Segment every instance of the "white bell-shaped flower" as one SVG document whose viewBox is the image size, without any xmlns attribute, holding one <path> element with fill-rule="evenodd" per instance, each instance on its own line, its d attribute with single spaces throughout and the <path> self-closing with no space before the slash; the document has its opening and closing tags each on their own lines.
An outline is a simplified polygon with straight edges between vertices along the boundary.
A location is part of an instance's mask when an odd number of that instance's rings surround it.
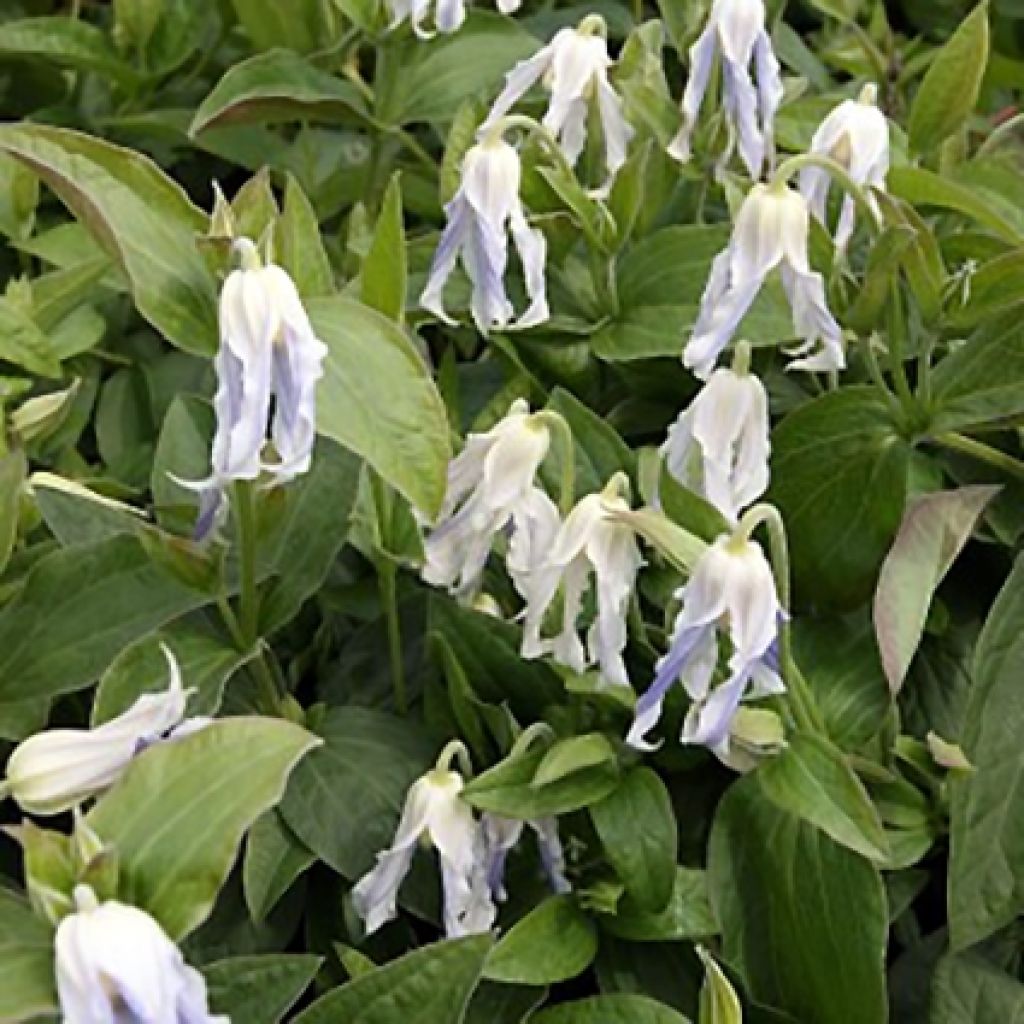
<svg viewBox="0 0 1024 1024">
<path fill-rule="evenodd" d="M 770 427 L 767 394 L 757 375 L 725 368 L 714 371 L 693 401 L 673 423 L 660 450 L 669 473 L 680 483 L 712 504 L 731 522 L 735 523 L 742 510 L 762 496 L 769 484 Z"/>
<path fill-rule="evenodd" d="M 170 649 L 163 647 L 171 676 L 165 692 L 141 695 L 124 713 L 93 729 L 55 729 L 36 734 L 20 744 L 9 757 L 3 789 L 29 814 L 47 815 L 63 812 L 104 791 L 115 783 L 135 756 L 152 744 L 190 732 L 207 723 L 205 719 L 183 722 L 187 700 L 192 691 L 183 688 L 179 666 Z"/>
<path fill-rule="evenodd" d="M 683 364 L 703 380 L 709 376 L 721 351 L 727 346 L 770 273 L 778 267 L 792 311 L 794 331 L 804 341 L 792 354 L 800 357 L 787 364 L 790 370 L 824 371 L 841 369 L 846 365 L 840 328 L 827 306 L 823 277 L 811 269 L 808 261 L 809 211 L 803 196 L 780 181 L 771 185 L 755 184 L 740 207 L 727 248 L 714 258 L 693 332 L 683 352 Z"/>
<path fill-rule="evenodd" d="M 255 480 L 264 470 L 282 484 L 309 470 L 315 436 L 315 393 L 327 348 L 315 335 L 295 285 L 287 272 L 275 264 L 262 265 L 253 242 L 239 237 L 232 248 L 241 255 L 241 266 L 228 276 L 221 292 L 219 308 L 220 347 L 214 362 L 218 383 L 214 401 L 216 428 L 212 449 L 210 478 L 199 482 L 178 481 L 201 494 L 200 513 L 195 532 L 203 538 L 218 521 L 225 487 L 236 480 Z M 273 417 L 269 433 L 276 455 L 274 461 L 263 461 L 273 398 Z"/>
<path fill-rule="evenodd" d="M 682 127 L 669 147 L 669 154 L 684 163 L 690 159 L 692 135 L 715 62 L 715 56 L 720 53 L 723 84 L 723 108 L 728 134 L 727 148 L 718 162 L 724 168 L 738 144 L 739 153 L 751 177 L 758 180 L 766 163 L 770 168 L 774 155 L 774 119 L 783 95 L 780 71 L 765 24 L 766 14 L 763 0 L 715 0 L 705 30 L 690 49 L 690 69 L 682 100 Z M 755 69 L 756 87 L 749 71 L 752 61 Z"/>
<path fill-rule="evenodd" d="M 874 188 L 884 190 L 890 161 L 889 128 L 886 117 L 876 104 L 877 86 L 871 82 L 862 89 L 859 98 L 845 100 L 832 110 L 821 123 L 812 137 L 810 152 L 832 159 L 846 171 L 854 183 L 867 189 Z M 826 221 L 826 204 L 831 182 L 830 174 L 823 167 L 809 166 L 801 169 L 799 185 L 812 213 L 825 225 Z M 845 195 L 833 241 L 838 251 L 844 251 L 855 227 L 856 204 L 852 196 Z M 868 190 L 867 199 L 876 218 L 880 217 L 876 198 Z"/>
<path fill-rule="evenodd" d="M 459 596 L 467 596 L 477 589 L 495 536 L 509 524 L 520 505 L 531 498 L 537 471 L 550 446 L 550 431 L 539 415 L 531 413 L 525 400 L 516 400 L 505 417 L 488 432 L 469 435 L 463 450 L 450 464 L 446 494 L 438 522 L 425 541 L 424 580 L 432 585 L 446 587 Z"/>
<path fill-rule="evenodd" d="M 493 898 L 500 903 L 508 899 L 504 883 L 505 865 L 508 853 L 517 845 L 525 828 L 529 827 L 535 834 L 541 864 L 551 890 L 561 895 L 572 890 L 565 873 L 566 868 L 564 853 L 558 832 L 557 819 L 551 816 L 526 821 L 506 818 L 486 812 L 482 817 L 481 824 L 485 838 L 487 854 L 486 876 Z"/>
<path fill-rule="evenodd" d="M 563 623 L 559 636 L 535 643 L 530 628 L 524 633 L 523 657 L 532 657 L 551 652 L 557 661 L 580 673 L 596 663 L 606 683 L 629 686 L 629 680 L 622 654 L 627 642 L 627 614 L 638 571 L 643 562 L 633 529 L 615 518 L 616 513 L 629 512 L 629 503 L 619 494 L 623 481 L 621 474 L 613 478 L 602 492 L 591 494 L 579 501 L 559 530 L 541 570 L 543 580 L 528 597 L 527 624 L 539 624 L 561 586 Z M 578 635 L 577 623 L 591 576 L 595 581 L 597 614 L 588 631 L 586 648 Z"/>
<path fill-rule="evenodd" d="M 563 28 L 534 56 L 518 63 L 506 76 L 506 84 L 480 129 L 483 134 L 492 129 L 536 82 L 541 81 L 550 93 L 549 105 L 542 122 L 557 140 L 569 164 L 575 166 L 586 144 L 589 105 L 595 101 L 603 133 L 607 179 L 603 192 L 626 160 L 628 147 L 634 132 L 624 117 L 622 101 L 609 82 L 609 71 L 614 63 L 608 53 L 605 21 L 598 15 L 590 15 L 575 28 Z"/>
<path fill-rule="evenodd" d="M 387 5 L 392 17 L 388 30 L 393 30 L 408 19 L 414 32 L 421 39 L 431 39 L 435 33 L 423 27 L 432 5 L 432 0 L 387 0 Z M 464 22 L 466 17 L 466 7 L 465 0 L 437 0 L 434 4 L 434 22 L 436 31 L 447 34 L 457 32 Z M 498 0 L 496 5 L 502 14 L 512 14 L 521 6 L 521 0 Z"/>
<path fill-rule="evenodd" d="M 231 1024 L 228 1016 L 210 1014 L 205 981 L 198 971 L 186 964 L 180 951 L 151 916 L 137 908 L 114 901 L 99 902 L 91 888 L 81 884 L 73 891 L 77 910 L 62 919 L 55 938 L 56 980 L 63 1023 L 71 1024 Z"/>
<path fill-rule="evenodd" d="M 784 612 L 779 603 L 773 573 L 759 545 L 739 532 L 736 536 L 722 535 L 705 551 L 688 582 L 675 595 L 683 603 L 676 619 L 669 650 L 657 663 L 655 679 L 637 701 L 634 720 L 626 742 L 640 750 L 655 749 L 643 739 L 659 721 L 666 692 L 678 679 L 693 702 L 683 727 L 682 742 L 707 746 L 724 759 L 729 755 L 730 728 L 740 702 L 748 693 L 756 697 L 785 692 L 778 670 L 777 638 Z M 712 688 L 712 679 L 719 660 L 720 633 L 728 637 L 730 648 L 727 680 Z"/>
<path fill-rule="evenodd" d="M 472 285 L 471 312 L 476 326 L 483 335 L 494 329 L 528 328 L 549 319 L 545 282 L 546 239 L 540 230 L 529 226 L 519 195 L 521 168 L 518 152 L 501 137 L 500 129 L 484 135 L 481 141 L 469 149 L 463 160 L 461 183 L 456 195 L 445 207 L 447 222 L 434 255 L 427 282 L 419 303 L 447 323 L 455 323 L 444 310 L 443 291 L 459 257 Z M 514 309 L 507 296 L 504 281 L 508 260 L 507 236 L 510 232 L 521 261 L 530 306 L 514 323 Z"/>
<path fill-rule="evenodd" d="M 409 789 L 397 831 L 390 848 L 378 854 L 376 866 L 357 883 L 352 891 L 354 909 L 365 922 L 367 933 L 372 933 L 396 916 L 398 891 L 411 866 L 415 852 L 421 843 L 432 845 L 437 851 L 442 874 L 445 931 L 449 938 L 487 931 L 494 922 L 496 911 L 487 882 L 487 851 L 483 833 L 470 807 L 459 798 L 464 785 L 462 774 L 445 766 L 448 756 L 446 748 L 436 767 L 417 780 Z"/>
</svg>

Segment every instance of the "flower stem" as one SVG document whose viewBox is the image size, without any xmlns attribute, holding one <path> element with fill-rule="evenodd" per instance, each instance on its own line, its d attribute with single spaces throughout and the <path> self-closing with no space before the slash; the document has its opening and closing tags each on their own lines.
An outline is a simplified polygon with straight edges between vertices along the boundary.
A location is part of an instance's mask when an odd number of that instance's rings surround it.
<svg viewBox="0 0 1024 1024">
<path fill-rule="evenodd" d="M 1024 479 L 1024 463 L 1012 456 L 998 449 L 972 438 L 953 432 L 940 433 L 934 437 L 935 442 L 944 447 L 965 454 L 999 469 L 1018 479 Z"/>
<path fill-rule="evenodd" d="M 780 186 L 788 184 L 789 180 L 804 167 L 815 166 L 824 170 L 841 185 L 844 190 L 848 192 L 865 215 L 865 219 L 875 234 L 879 233 L 879 224 L 875 210 L 863 188 L 854 181 L 844 167 L 834 160 L 816 153 L 805 153 L 788 158 L 778 167 L 771 181 L 772 186 Z"/>
<path fill-rule="evenodd" d="M 237 481 L 234 486 L 234 510 L 239 551 L 240 595 L 239 602 L 239 622 L 241 634 L 246 647 L 251 648 L 255 645 L 259 635 L 259 596 L 257 584 L 256 559 L 256 521 L 253 486 L 252 481 Z"/>
<path fill-rule="evenodd" d="M 397 570 L 395 564 L 382 555 L 378 560 L 377 568 L 379 591 L 386 623 L 388 642 L 389 660 L 396 711 L 403 716 L 408 713 L 408 700 L 404 669 L 400 621 L 397 603 Z"/>
<path fill-rule="evenodd" d="M 563 516 L 567 516 L 571 511 L 575 503 L 575 443 L 570 426 L 562 415 L 551 409 L 544 409 L 535 414 L 538 420 L 552 429 L 559 452 L 561 475 L 559 509 Z"/>
</svg>

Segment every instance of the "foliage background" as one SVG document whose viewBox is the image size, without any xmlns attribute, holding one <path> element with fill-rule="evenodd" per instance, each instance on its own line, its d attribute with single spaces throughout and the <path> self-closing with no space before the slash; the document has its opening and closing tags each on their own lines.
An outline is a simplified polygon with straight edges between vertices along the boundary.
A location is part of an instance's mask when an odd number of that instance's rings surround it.
<svg viewBox="0 0 1024 1024">
<path fill-rule="evenodd" d="M 167 477 L 204 475 L 210 438 L 216 290 L 228 264 L 223 224 L 209 218 L 218 181 L 241 233 L 273 239 L 329 349 L 314 470 L 294 486 L 262 495 L 259 511 L 262 638 L 288 698 L 281 716 L 232 720 L 174 750 L 152 751 L 89 817 L 120 850 L 120 893 L 152 911 L 208 976 L 216 1005 L 246 1024 L 270 1024 L 305 1005 L 301 1021 L 425 1024 L 674 1024 L 698 1017 L 699 941 L 719 956 L 752 1021 L 827 1024 L 1006 1022 L 1024 1013 L 1019 916 L 1024 900 L 1024 815 L 1020 814 L 1024 592 L 1014 562 L 1023 528 L 1019 425 L 1024 409 L 1024 197 L 1020 102 L 1024 5 L 818 0 L 777 10 L 773 36 L 788 84 L 777 133 L 783 151 L 803 151 L 819 119 L 858 81 L 877 82 L 896 151 L 880 238 L 860 237 L 847 268 L 836 267 L 824 233 L 814 239 L 814 262 L 831 275 L 830 300 L 853 343 L 841 385 L 783 375 L 777 343 L 790 340 L 789 310 L 770 287 L 744 327 L 773 400 L 773 500 L 784 512 L 794 561 L 796 654 L 828 724 L 829 743 L 793 736 L 786 754 L 739 779 L 705 753 L 670 744 L 643 763 L 621 745 L 630 709 L 546 664 L 519 660 L 517 627 L 463 607 L 418 582 L 419 537 L 409 508 L 436 509 L 457 437 L 490 426 L 518 395 L 560 411 L 573 428 L 580 495 L 624 469 L 647 497 L 651 448 L 696 388 L 677 360 L 712 259 L 728 238 L 728 199 L 704 156 L 682 170 L 663 153 L 676 128 L 686 49 L 707 13 L 702 3 L 527 4 L 513 21 L 480 4 L 459 34 L 424 42 L 395 31 L 369 0 L 126 0 L 68 5 L 7 1 L 0 5 L 0 352 L 7 447 L 0 462 L 0 750 L 49 725 L 104 721 L 165 680 L 159 640 L 173 647 L 203 710 L 231 716 L 264 712 L 252 650 L 233 641 L 216 612 L 238 583 L 233 549 L 191 545 L 192 498 Z M 527 151 L 524 194 L 549 236 L 553 320 L 541 329 L 483 340 L 468 326 L 440 329 L 415 307 L 464 148 L 508 67 L 591 9 L 604 14 L 619 62 L 613 76 L 638 134 L 603 218 L 594 201 Z M 452 734 L 466 739 L 479 771 L 502 763 L 516 727 L 544 719 L 560 738 L 543 763 L 507 765 L 473 783 L 471 803 L 512 814 L 559 813 L 575 894 L 548 899 L 530 852 L 516 853 L 501 937 L 437 943 L 436 875 L 418 863 L 399 922 L 363 943 L 346 892 L 390 838 L 405 790 Z M 31 1020 L 53 1012 L 49 933 L 13 891 L 60 870 L 66 854 L 24 834 L 0 839 L 0 1020 Z M 641 685 L 664 646 L 667 600 L 679 571 L 650 552 L 628 659 Z M 705 508 L 670 492 L 665 513 L 695 535 L 714 533 Z M 930 732 L 962 746 L 972 769 L 937 765 L 925 741 Z M 144 511 L 144 518 L 54 485 L 52 473 Z M 872 614 L 880 567 L 900 535 L 889 569 L 894 604 Z M 399 715 L 391 694 L 396 661 L 408 684 L 413 713 Z M 498 570 L 487 584 L 510 620 L 516 604 Z M 875 633 L 880 613 L 894 640 L 884 670 Z M 325 740 L 288 775 L 308 740 L 289 718 Z M 883 360 L 881 387 L 864 356 L 873 338 Z"/>
</svg>

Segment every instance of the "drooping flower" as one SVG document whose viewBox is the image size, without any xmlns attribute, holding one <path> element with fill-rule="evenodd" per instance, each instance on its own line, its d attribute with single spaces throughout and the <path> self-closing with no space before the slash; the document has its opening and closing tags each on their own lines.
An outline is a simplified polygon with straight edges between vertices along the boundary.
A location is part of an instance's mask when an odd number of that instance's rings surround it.
<svg viewBox="0 0 1024 1024">
<path fill-rule="evenodd" d="M 765 24 L 766 14 L 763 0 L 715 0 L 705 30 L 690 49 L 690 70 L 682 101 L 682 127 L 669 147 L 669 154 L 684 163 L 690 159 L 692 135 L 713 68 L 716 54 L 720 52 L 723 82 L 723 106 L 728 134 L 727 148 L 719 160 L 720 168 L 726 165 L 738 143 L 739 154 L 751 177 L 758 180 L 766 163 L 770 168 L 774 154 L 774 119 L 783 95 L 780 71 Z M 752 60 L 755 68 L 756 88 L 749 71 Z"/>
<path fill-rule="evenodd" d="M 471 809 L 460 797 L 464 784 L 462 775 L 446 766 L 447 753 L 442 753 L 437 766 L 419 779 L 410 787 L 395 837 L 390 848 L 378 854 L 376 866 L 358 881 L 352 891 L 353 905 L 364 922 L 369 935 L 396 916 L 398 891 L 411 866 L 415 851 L 421 843 L 429 842 L 437 851 L 442 874 L 445 931 L 449 938 L 487 931 L 495 919 L 496 911 L 487 883 L 485 842 L 482 830 Z"/>
<path fill-rule="evenodd" d="M 64 918 L 57 928 L 55 943 L 57 986 L 63 1024 L 108 1024 L 134 1022 L 149 1024 L 231 1024 L 228 1016 L 210 1014 L 205 981 L 200 972 L 185 963 L 183 956 L 154 919 L 140 909 L 112 900 L 100 903 L 90 886 L 78 885 L 73 892 L 77 910 Z"/>
<path fill-rule="evenodd" d="M 610 83 L 608 74 L 613 62 L 608 53 L 605 21 L 598 15 L 589 15 L 575 28 L 563 28 L 534 56 L 518 63 L 506 76 L 506 86 L 497 98 L 479 132 L 486 133 L 501 120 L 536 82 L 541 81 L 550 93 L 550 101 L 542 123 L 558 141 L 569 164 L 575 166 L 586 144 L 589 104 L 595 100 L 603 134 L 607 180 L 601 192 L 606 190 L 626 159 L 628 146 L 634 133 L 624 116 L 621 99 Z"/>
<path fill-rule="evenodd" d="M 835 160 L 858 186 L 884 190 L 890 157 L 888 120 L 876 104 L 877 86 L 870 82 L 862 90 L 858 98 L 845 100 L 833 109 L 820 124 L 812 137 L 810 152 Z M 822 167 L 808 166 L 801 169 L 799 185 L 812 213 L 825 225 L 826 221 L 826 204 L 831 182 L 829 172 Z M 833 241 L 838 251 L 844 251 L 855 227 L 856 204 L 852 196 L 845 195 Z M 867 190 L 867 200 L 876 218 L 880 217 L 876 198 Z"/>
<path fill-rule="evenodd" d="M 178 664 L 170 650 L 163 647 L 170 671 L 167 691 L 142 695 L 122 714 L 93 729 L 55 729 L 36 734 L 19 745 L 8 760 L 3 788 L 29 814 L 48 815 L 63 812 L 100 793 L 115 783 L 135 756 L 152 744 L 180 736 L 206 724 L 206 719 L 183 721 L 188 697 L 194 691 L 184 689 Z"/>
<path fill-rule="evenodd" d="M 726 347 L 771 272 L 778 268 L 791 306 L 794 330 L 804 341 L 792 354 L 800 357 L 787 364 L 790 370 L 824 371 L 842 369 L 845 365 L 840 328 L 827 306 L 822 276 L 810 268 L 808 257 L 809 211 L 803 196 L 780 181 L 770 185 L 754 185 L 740 207 L 727 248 L 714 258 L 691 338 L 684 347 L 683 364 L 703 380 L 709 376 L 721 351 Z"/>
<path fill-rule="evenodd" d="M 580 673 L 596 663 L 604 680 L 611 684 L 629 686 L 629 680 L 622 654 L 627 642 L 627 613 L 637 573 L 643 562 L 633 529 L 614 518 L 615 513 L 629 512 L 629 503 L 619 494 L 622 481 L 620 473 L 599 493 L 591 494 L 579 501 L 560 528 L 545 563 L 554 572 L 544 575 L 544 583 L 528 595 L 527 623 L 541 623 L 546 610 L 561 586 L 563 617 L 562 631 L 556 638 L 531 646 L 530 629 L 524 636 L 523 656 L 530 657 L 549 652 L 561 663 Z M 595 582 L 597 614 L 588 631 L 586 648 L 578 636 L 577 622 L 592 574 Z"/>
<path fill-rule="evenodd" d="M 415 34 L 421 39 L 431 39 L 435 33 L 423 27 L 431 6 L 431 0 L 386 0 L 392 19 L 388 27 L 391 31 L 408 19 Z M 457 32 L 467 18 L 465 0 L 436 0 L 434 8 L 435 31 L 447 34 Z M 502 14 L 512 14 L 521 6 L 521 0 L 497 0 L 497 7 Z"/>
<path fill-rule="evenodd" d="M 472 285 L 471 313 L 476 327 L 484 334 L 496 329 L 533 327 L 549 319 L 545 282 L 546 239 L 540 230 L 529 226 L 519 195 L 521 168 L 518 152 L 501 137 L 500 128 L 482 135 L 482 140 L 468 150 L 463 160 L 460 188 L 445 208 L 447 221 L 432 262 L 426 286 L 420 298 L 421 305 L 447 323 L 455 323 L 444 310 L 443 289 L 460 257 Z M 530 306 L 514 323 L 514 309 L 506 294 L 504 280 L 508 259 L 507 237 L 509 232 L 521 260 Z"/>
<path fill-rule="evenodd" d="M 660 720 L 663 701 L 670 687 L 679 680 L 693 702 L 684 724 L 681 742 L 707 746 L 725 760 L 729 754 L 730 726 L 744 696 L 760 697 L 785 691 L 777 666 L 777 637 L 783 610 L 779 604 L 773 573 L 759 545 L 739 532 L 736 536 L 721 535 L 705 552 L 687 583 L 675 595 L 683 603 L 676 619 L 669 650 L 657 663 L 655 679 L 638 700 L 627 742 L 640 750 L 655 749 L 644 738 Z M 724 634 L 732 647 L 727 660 L 728 679 L 713 688 L 712 679 L 719 661 L 720 639 Z"/>
<path fill-rule="evenodd" d="M 328 349 L 316 336 L 291 277 L 277 264 L 262 265 L 252 241 L 239 237 L 232 245 L 242 264 L 227 277 L 221 293 L 219 308 L 220 346 L 214 364 L 219 384 L 213 401 L 217 424 L 212 449 L 210 478 L 197 482 L 178 481 L 201 494 L 200 513 L 195 532 L 198 539 L 208 534 L 220 515 L 224 489 L 233 481 L 254 480 L 263 472 L 270 473 L 275 483 L 280 485 L 309 470 L 315 436 L 315 390 Z M 264 461 L 272 398 L 274 411 L 269 434 L 277 458 Z"/>
<path fill-rule="evenodd" d="M 550 431 L 539 416 L 530 413 L 527 403 L 522 399 L 514 401 L 507 415 L 488 432 L 468 435 L 465 447 L 449 466 L 447 490 L 438 523 L 426 539 L 423 579 L 432 585 L 446 587 L 459 596 L 467 596 L 477 589 L 495 536 L 508 525 L 516 511 L 530 496 L 538 468 L 550 446 Z"/>
<path fill-rule="evenodd" d="M 542 867 L 553 892 L 560 894 L 569 892 L 571 888 L 565 874 L 565 858 L 558 832 L 557 819 L 551 816 L 526 821 L 506 818 L 485 812 L 481 821 L 486 843 L 487 857 L 486 875 L 493 898 L 500 903 L 508 899 L 504 883 L 505 865 L 508 853 L 517 845 L 525 828 L 529 827 L 535 834 Z"/>
<path fill-rule="evenodd" d="M 769 481 L 769 417 L 767 396 L 763 385 L 756 375 L 724 368 L 714 371 L 696 397 L 671 426 L 660 450 L 669 473 L 679 482 L 711 503 L 731 522 L 736 522 L 741 511 L 759 498 L 766 491 Z"/>
</svg>

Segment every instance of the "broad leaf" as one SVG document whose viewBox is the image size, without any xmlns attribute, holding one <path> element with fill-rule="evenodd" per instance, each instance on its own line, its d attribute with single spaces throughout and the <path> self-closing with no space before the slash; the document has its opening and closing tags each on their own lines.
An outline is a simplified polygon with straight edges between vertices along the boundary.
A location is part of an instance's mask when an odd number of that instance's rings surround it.
<svg viewBox="0 0 1024 1024">
<path fill-rule="evenodd" d="M 397 1024 L 461 1024 L 468 1001 L 479 980 L 492 941 L 490 936 L 473 936 L 426 946 L 361 976 L 322 997 L 294 1020 L 295 1024 Z"/>
<path fill-rule="evenodd" d="M 0 37 L 0 53 L 7 57 L 39 58 L 48 60 L 59 66 L 80 70 L 97 72 L 123 84 L 132 84 L 136 77 L 134 70 L 120 58 L 103 31 L 85 21 L 66 16 L 29 18 L 5 22 Z"/>
<path fill-rule="evenodd" d="M 644 995 L 619 993 L 592 997 L 550 1007 L 530 1017 L 531 1024 L 690 1024 L 678 1011 Z"/>
<path fill-rule="evenodd" d="M 1021 1024 L 1024 1020 L 1024 985 L 1015 977 L 1001 970 L 978 954 L 945 955 L 939 963 L 932 982 L 929 1024 L 978 1024 L 985 1021 L 999 1022 L 1003 1024 Z"/>
<path fill-rule="evenodd" d="M 391 180 L 385 193 L 369 250 L 363 261 L 360 278 L 360 297 L 363 303 L 399 324 L 403 321 L 406 297 L 407 271 L 401 186 L 397 174 Z"/>
<path fill-rule="evenodd" d="M 222 719 L 195 734 L 145 751 L 132 764 L 118 785 L 98 801 L 86 820 L 101 838 L 116 847 L 120 866 L 119 892 L 122 899 L 151 913 L 175 941 L 194 930 L 209 914 L 237 855 L 243 834 L 260 815 L 279 801 L 292 767 L 317 742 L 308 732 L 286 721 L 255 718 Z"/>
<path fill-rule="evenodd" d="M 57 1011 L 57 999 L 53 971 L 53 934 L 49 927 L 33 913 L 27 902 L 10 890 L 0 885 L 0 1020 L 14 1024 L 32 1021 L 40 1016 Z"/>
<path fill-rule="evenodd" d="M 309 985 L 323 961 L 321 957 L 308 954 L 269 954 L 256 956 L 245 956 L 222 960 L 206 965 L 203 969 L 207 984 L 211 1012 L 230 1016 L 230 1020 L 254 1024 L 277 1024 Z"/>
<path fill-rule="evenodd" d="M 602 929 L 618 937 L 635 942 L 678 942 L 684 940 L 706 939 L 720 931 L 712 914 L 708 898 L 705 871 L 689 868 L 677 867 L 671 897 L 666 907 L 655 913 L 643 912 L 621 901 L 615 913 L 602 920 Z"/>
<path fill-rule="evenodd" d="M 821 831 L 778 809 L 762 795 L 756 777 L 747 777 L 731 787 L 716 812 L 708 853 L 708 875 L 713 907 L 722 929 L 724 959 L 740 972 L 753 999 L 790 1013 L 804 1024 L 878 1024 L 886 1019 L 884 962 L 888 924 L 884 891 L 879 873 L 863 858 L 835 843 Z"/>
<path fill-rule="evenodd" d="M 262 922 L 279 900 L 298 877 L 316 861 L 316 857 L 295 835 L 285 822 L 278 809 L 267 811 L 253 826 L 247 837 L 243 868 L 243 888 L 246 905 L 254 922 Z"/>
</svg>

